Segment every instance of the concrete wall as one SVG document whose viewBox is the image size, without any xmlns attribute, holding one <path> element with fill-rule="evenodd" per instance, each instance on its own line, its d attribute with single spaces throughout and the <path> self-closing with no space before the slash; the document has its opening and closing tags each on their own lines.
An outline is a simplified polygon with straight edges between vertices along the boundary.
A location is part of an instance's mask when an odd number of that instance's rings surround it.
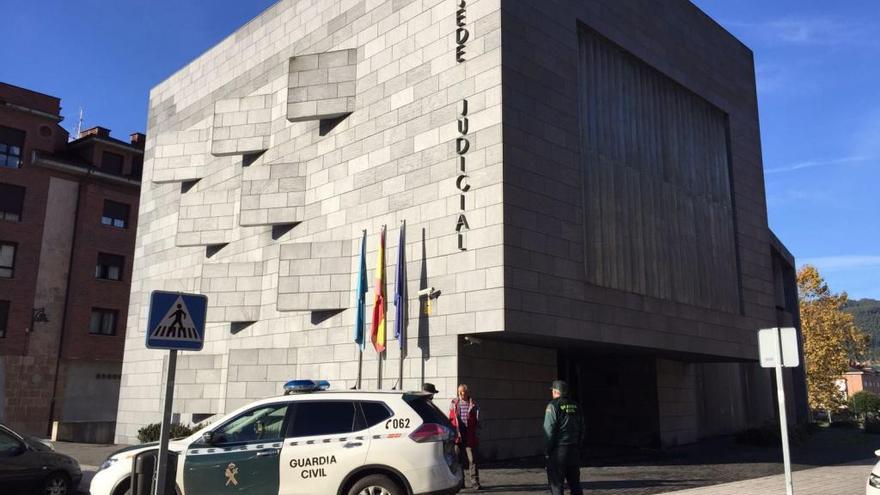
<svg viewBox="0 0 880 495">
<path fill-rule="evenodd" d="M 657 359 L 657 386 L 659 421 L 661 441 L 665 445 L 676 445 L 695 442 L 699 437 L 697 407 L 696 373 L 698 365 L 676 361 Z"/>
<path fill-rule="evenodd" d="M 220 384 L 213 375 L 181 389 L 173 409 L 181 416 L 223 412 L 247 399 L 276 390 L 286 379 L 311 377 L 331 380 L 334 388 L 352 387 L 357 376 L 357 352 L 352 340 L 353 313 L 351 296 L 361 233 L 366 228 L 368 276 L 372 287 L 380 226 L 387 225 L 387 294 L 393 290 L 400 222 L 407 221 L 408 335 L 402 385 L 412 389 L 429 380 L 444 392 L 437 398 L 452 397 L 458 374 L 457 335 L 481 328 L 502 329 L 501 170 L 500 1 L 468 1 L 469 42 L 466 63 L 455 62 L 456 4 L 439 0 L 320 0 L 309 2 L 281 1 L 151 91 L 139 224 L 116 440 L 131 443 L 141 425 L 159 420 L 163 353 L 143 349 L 149 291 L 157 289 L 212 293 L 204 355 L 219 356 Z M 463 99 L 468 101 L 469 176 L 472 187 L 467 206 L 470 225 L 467 251 L 459 250 L 455 226 L 460 207 L 455 146 L 459 108 Z M 283 252 L 298 252 L 300 244 L 320 247 L 324 242 L 345 245 L 348 270 L 307 273 L 282 270 Z M 399 344 L 391 338 L 386 360 L 380 363 L 371 347 L 364 354 L 364 386 L 391 388 L 399 379 Z M 344 66 L 328 59 L 326 84 L 304 66 L 330 51 L 346 54 Z M 428 317 L 415 293 L 428 285 L 443 291 Z M 290 99 L 319 102 L 332 97 L 333 90 L 345 109 L 292 107 Z M 302 284 L 329 296 L 296 300 Z M 232 268 L 259 264 L 259 269 L 230 276 Z M 393 336 L 394 308 L 389 302 L 388 329 Z M 353 106 L 350 90 L 351 65 L 355 70 Z M 369 316 L 373 292 L 367 295 Z"/>
<path fill-rule="evenodd" d="M 480 344 L 467 344 L 462 341 L 459 347 L 459 382 L 468 384 L 471 394 L 480 406 L 483 426 L 479 433 L 481 454 L 491 459 L 522 457 L 542 454 L 543 445 L 542 421 L 545 408 L 550 399 L 550 384 L 557 376 L 556 349 L 485 339 L 480 339 Z M 449 402 L 434 400 L 445 411 L 449 411 Z"/>
<path fill-rule="evenodd" d="M 75 360 L 65 360 L 62 365 L 63 378 L 58 400 L 61 405 L 59 420 L 63 422 L 111 422 L 115 421 L 118 400 L 121 368 L 121 362 L 111 362 Z"/>
</svg>

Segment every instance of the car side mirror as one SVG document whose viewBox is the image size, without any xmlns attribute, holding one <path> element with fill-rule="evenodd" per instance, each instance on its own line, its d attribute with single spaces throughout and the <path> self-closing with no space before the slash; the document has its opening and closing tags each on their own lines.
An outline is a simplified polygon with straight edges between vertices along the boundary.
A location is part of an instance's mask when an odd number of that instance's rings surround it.
<svg viewBox="0 0 880 495">
<path fill-rule="evenodd" d="M 215 440 L 214 435 L 212 431 L 205 431 L 202 436 L 202 440 L 205 444 L 209 445 L 213 444 Z"/>
<path fill-rule="evenodd" d="M 26 452 L 29 448 L 24 444 L 21 443 L 0 452 L 0 457 L 16 457 Z"/>
</svg>

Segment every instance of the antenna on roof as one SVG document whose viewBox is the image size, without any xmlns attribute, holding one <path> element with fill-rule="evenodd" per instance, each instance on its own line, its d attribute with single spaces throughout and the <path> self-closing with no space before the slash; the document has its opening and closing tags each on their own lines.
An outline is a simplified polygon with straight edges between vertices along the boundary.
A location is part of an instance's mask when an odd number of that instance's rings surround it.
<svg viewBox="0 0 880 495">
<path fill-rule="evenodd" d="M 79 112 L 79 118 L 74 130 L 74 134 L 68 138 L 72 141 L 79 138 L 82 131 L 82 127 L 84 118 L 84 111 L 82 107 L 80 107 Z"/>
</svg>

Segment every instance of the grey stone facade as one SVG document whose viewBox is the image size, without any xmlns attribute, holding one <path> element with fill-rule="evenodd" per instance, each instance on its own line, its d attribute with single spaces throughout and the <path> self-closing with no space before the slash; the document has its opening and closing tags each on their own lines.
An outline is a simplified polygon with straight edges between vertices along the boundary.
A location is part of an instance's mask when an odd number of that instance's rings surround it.
<svg viewBox="0 0 880 495">
<path fill-rule="evenodd" d="M 483 450 L 489 458 L 528 455 L 540 451 L 540 421 L 549 381 L 593 356 L 621 360 L 638 354 L 644 365 L 623 381 L 651 391 L 650 435 L 668 444 L 691 441 L 711 431 L 702 424 L 723 414 L 706 401 L 702 379 L 712 375 L 741 395 L 748 379 L 752 408 L 721 420 L 710 433 L 731 432 L 772 415 L 767 376 L 751 364 L 716 363 L 757 359 L 754 330 L 776 323 L 758 136 L 751 53 L 687 2 L 612 1 L 504 2 L 497 0 L 283 0 L 152 90 L 137 247 L 116 440 L 134 442 L 138 427 L 159 419 L 163 354 L 143 348 L 149 291 L 160 289 L 209 294 L 209 323 L 203 352 L 182 358 L 174 408 L 182 420 L 227 412 L 251 400 L 279 392 L 282 382 L 293 377 L 328 379 L 337 388 L 351 388 L 357 375 L 357 351 L 352 341 L 354 296 L 361 234 L 366 229 L 368 277 L 372 288 L 380 228 L 387 225 L 386 295 L 393 291 L 399 228 L 405 220 L 408 303 L 406 358 L 399 374 L 399 344 L 391 338 L 383 361 L 369 347 L 364 356 L 365 387 L 417 389 L 424 380 L 436 384 L 441 408 L 463 380 L 471 385 L 484 413 Z M 587 278 L 584 189 L 579 128 L 578 35 L 583 23 L 725 112 L 729 120 L 737 246 L 729 246 L 740 272 L 742 310 L 731 312 L 601 285 Z M 598 390 L 600 370 L 576 380 L 583 393 Z M 430 301 L 416 294 L 431 286 L 441 293 Z M 596 409 L 611 412 L 628 404 L 611 401 Z M 394 308 L 389 303 L 388 329 L 393 336 Z M 479 334 L 479 343 L 465 343 L 466 334 Z"/>
</svg>

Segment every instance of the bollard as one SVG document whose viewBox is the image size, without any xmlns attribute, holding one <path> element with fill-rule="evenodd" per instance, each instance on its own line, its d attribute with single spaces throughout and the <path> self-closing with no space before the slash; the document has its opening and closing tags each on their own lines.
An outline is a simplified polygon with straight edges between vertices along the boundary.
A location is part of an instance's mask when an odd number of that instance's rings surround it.
<svg viewBox="0 0 880 495">
<path fill-rule="evenodd" d="M 156 472 L 156 465 L 158 454 L 158 450 L 149 450 L 136 455 L 132 461 L 131 488 L 130 495 L 152 495 L 155 482 Z M 166 485 L 163 495 L 176 495 L 176 473 L 178 455 L 174 452 L 168 452 L 168 471 L 169 475 L 166 479 Z"/>
<path fill-rule="evenodd" d="M 131 490 L 131 495 L 151 495 L 152 491 L 152 482 L 155 473 L 156 451 L 146 451 L 135 456 L 132 461 Z"/>
</svg>

